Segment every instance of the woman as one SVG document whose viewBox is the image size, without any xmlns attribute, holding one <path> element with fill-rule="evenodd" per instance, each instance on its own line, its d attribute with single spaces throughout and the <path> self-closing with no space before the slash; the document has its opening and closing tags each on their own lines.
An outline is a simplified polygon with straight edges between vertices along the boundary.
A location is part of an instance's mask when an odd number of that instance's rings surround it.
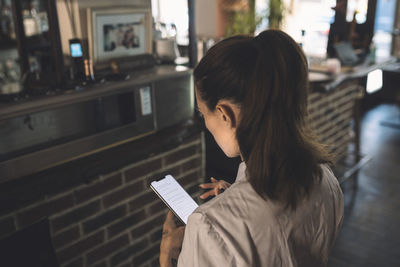
<svg viewBox="0 0 400 267">
<path fill-rule="evenodd" d="M 308 77 L 308 71 L 305 56 L 294 40 L 281 31 L 267 30 L 254 37 L 238 36 L 223 40 L 210 49 L 194 71 L 196 96 L 199 110 L 204 117 L 206 126 L 226 155 L 231 158 L 240 155 L 243 161 L 240 165 L 235 183 L 230 186 L 219 180 L 202 187 L 215 188 L 209 194 L 219 193 L 218 188 L 227 188 L 224 192 L 201 206 L 191 215 L 185 228 L 176 226 L 170 212 L 165 220 L 160 251 L 160 266 L 171 266 L 171 259 L 178 259 L 178 266 L 324 266 L 341 224 L 343 216 L 343 196 L 337 180 L 327 166 L 330 161 L 329 156 L 306 128 Z"/>
</svg>

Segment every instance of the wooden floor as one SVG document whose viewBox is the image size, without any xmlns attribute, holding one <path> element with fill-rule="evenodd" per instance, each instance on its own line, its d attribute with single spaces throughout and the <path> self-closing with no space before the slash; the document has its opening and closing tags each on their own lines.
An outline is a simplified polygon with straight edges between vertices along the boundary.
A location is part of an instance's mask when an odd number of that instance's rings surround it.
<svg viewBox="0 0 400 267">
<path fill-rule="evenodd" d="M 364 115 L 361 127 L 361 153 L 372 156 L 372 160 L 360 170 L 358 177 L 358 189 L 354 193 L 351 189 L 352 180 L 347 182 L 343 185 L 345 194 L 345 217 L 342 228 L 330 257 L 328 267 L 334 267 L 361 266 L 365 267 L 374 266 L 384 267 L 389 266 L 400 266 L 400 128 L 395 128 L 384 126 L 385 122 L 394 122 L 400 125 L 400 106 L 384 104 L 373 108 Z"/>
</svg>

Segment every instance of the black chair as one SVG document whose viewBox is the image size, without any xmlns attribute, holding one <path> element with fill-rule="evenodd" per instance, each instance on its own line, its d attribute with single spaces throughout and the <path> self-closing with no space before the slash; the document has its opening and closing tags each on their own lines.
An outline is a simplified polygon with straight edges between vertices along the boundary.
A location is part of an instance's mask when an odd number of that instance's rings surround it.
<svg viewBox="0 0 400 267">
<path fill-rule="evenodd" d="M 47 218 L 37 222 L 6 237 L 0 240 L 0 266 L 15 267 L 59 267 L 52 243 L 49 229 L 49 221 Z"/>
</svg>

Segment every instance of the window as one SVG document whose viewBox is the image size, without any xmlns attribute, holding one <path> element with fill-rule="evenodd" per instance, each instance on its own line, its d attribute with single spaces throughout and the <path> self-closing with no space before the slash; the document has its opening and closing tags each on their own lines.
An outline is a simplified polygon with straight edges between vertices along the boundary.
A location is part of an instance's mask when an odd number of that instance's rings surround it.
<svg viewBox="0 0 400 267">
<path fill-rule="evenodd" d="M 287 11 L 284 26 L 284 30 L 294 38 L 298 42 L 303 43 L 305 52 L 310 56 L 325 57 L 330 26 L 333 21 L 335 12 L 332 8 L 336 5 L 336 0 L 285 0 Z M 304 36 L 302 36 L 302 30 L 304 30 Z"/>
<path fill-rule="evenodd" d="M 188 30 L 189 21 L 188 12 L 188 0 L 152 0 L 152 11 L 154 20 L 156 24 L 156 28 L 161 31 L 163 38 L 175 36 L 176 35 L 178 45 L 189 45 Z"/>
<path fill-rule="evenodd" d="M 376 57 L 378 61 L 382 59 L 382 60 L 387 58 L 391 55 L 392 35 L 396 6 L 396 0 L 378 0 L 377 5 L 375 21 L 374 36 L 373 41 L 375 45 L 376 49 Z"/>
</svg>

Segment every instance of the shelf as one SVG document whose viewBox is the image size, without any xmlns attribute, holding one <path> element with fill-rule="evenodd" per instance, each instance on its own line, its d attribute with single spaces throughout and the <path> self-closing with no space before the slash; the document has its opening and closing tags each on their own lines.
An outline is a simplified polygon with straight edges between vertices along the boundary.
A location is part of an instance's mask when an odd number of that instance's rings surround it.
<svg viewBox="0 0 400 267">
<path fill-rule="evenodd" d="M 48 51 L 51 47 L 51 42 L 42 34 L 40 35 L 36 35 L 28 37 L 26 37 L 25 44 L 24 43 L 25 50 L 29 52 L 30 51 L 41 50 Z"/>
</svg>

